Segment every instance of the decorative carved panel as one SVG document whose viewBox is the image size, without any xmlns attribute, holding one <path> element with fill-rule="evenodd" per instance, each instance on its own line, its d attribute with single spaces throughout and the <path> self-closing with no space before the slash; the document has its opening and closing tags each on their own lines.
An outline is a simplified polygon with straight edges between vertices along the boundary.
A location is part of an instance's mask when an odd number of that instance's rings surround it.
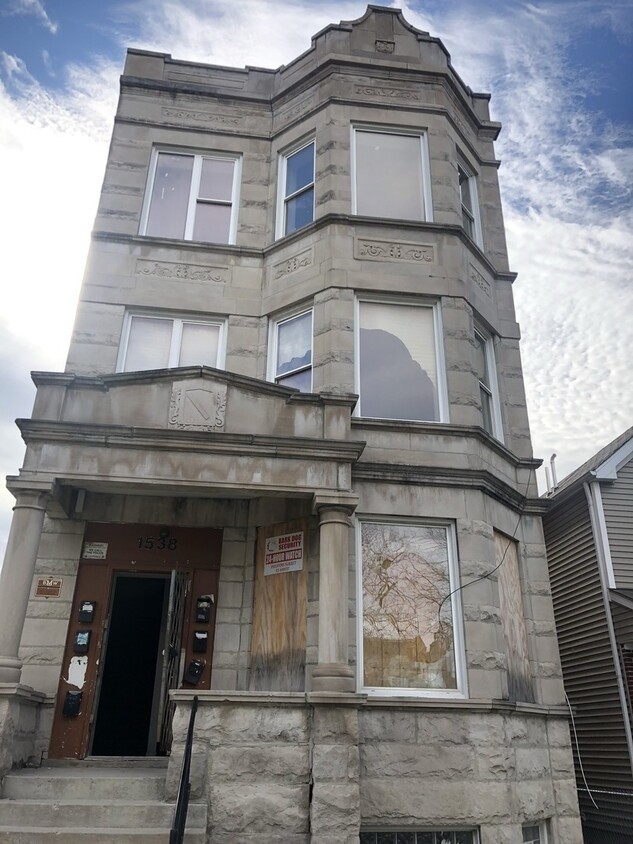
<svg viewBox="0 0 633 844">
<path fill-rule="evenodd" d="M 482 290 L 484 294 L 490 298 L 492 298 L 491 282 L 487 279 L 471 264 L 470 267 L 470 279 Z"/>
<path fill-rule="evenodd" d="M 173 384 L 170 404 L 169 419 L 169 427 L 181 430 L 215 432 L 224 430 L 227 395 L 227 385 L 216 384 L 212 385 L 205 381 L 180 381 Z"/>
<path fill-rule="evenodd" d="M 354 88 L 356 93 L 362 96 L 379 97 L 384 97 L 392 99 L 398 99 L 410 101 L 419 101 L 420 97 L 415 91 L 387 86 L 378 86 L 358 85 Z"/>
<path fill-rule="evenodd" d="M 212 267 L 200 265 L 142 260 L 138 260 L 136 264 L 136 274 L 143 276 L 153 276 L 161 278 L 171 278 L 195 281 L 207 281 L 219 283 L 226 283 L 228 279 L 228 272 L 227 268 Z"/>
<path fill-rule="evenodd" d="M 282 277 L 293 273 L 301 269 L 311 266 L 313 263 L 313 250 L 310 248 L 288 259 L 273 266 L 273 278 L 278 279 Z"/>
<path fill-rule="evenodd" d="M 188 121 L 213 123 L 224 126 L 236 126 L 243 123 L 244 118 L 240 116 L 230 115 L 225 115 L 203 111 L 182 108 L 164 107 L 162 111 L 163 116 Z"/>
<path fill-rule="evenodd" d="M 434 245 L 408 242 L 401 242 L 382 240 L 373 240 L 358 238 L 355 242 L 355 258 L 363 260 L 390 261 L 403 261 L 415 263 L 436 263 L 435 250 Z"/>
<path fill-rule="evenodd" d="M 395 42 L 391 41 L 383 40 L 376 40 L 375 45 L 376 51 L 384 53 L 394 53 L 395 47 Z"/>
</svg>

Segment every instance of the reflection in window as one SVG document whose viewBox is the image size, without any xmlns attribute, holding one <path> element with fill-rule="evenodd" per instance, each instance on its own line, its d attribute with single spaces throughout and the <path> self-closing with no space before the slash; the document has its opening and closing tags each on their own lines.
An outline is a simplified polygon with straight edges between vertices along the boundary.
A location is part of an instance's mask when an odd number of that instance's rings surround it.
<svg viewBox="0 0 633 844">
<path fill-rule="evenodd" d="M 415 689 L 457 689 L 457 680 L 452 613 L 447 531 L 446 527 L 363 522 L 361 527 L 362 583 L 363 685 L 369 687 Z"/>
<path fill-rule="evenodd" d="M 303 313 L 278 322 L 276 328 L 275 379 L 276 383 L 295 388 L 305 392 L 310 392 L 312 388 L 312 310 Z"/>
<path fill-rule="evenodd" d="M 314 164 L 315 146 L 312 142 L 284 158 L 283 221 L 283 234 L 287 235 L 311 223 L 314 218 Z"/>
<path fill-rule="evenodd" d="M 360 416 L 420 421 L 439 421 L 439 411 L 435 341 L 432 308 L 363 302 L 360 305 Z"/>
<path fill-rule="evenodd" d="M 423 185 L 421 136 L 361 130 L 355 131 L 356 181 L 356 213 L 362 215 L 413 220 L 425 220 Z"/>
<path fill-rule="evenodd" d="M 218 361 L 221 327 L 220 323 L 208 323 L 180 318 L 141 316 L 129 317 L 127 340 L 121 366 L 123 371 L 134 371 L 198 365 L 218 366 Z"/>
</svg>

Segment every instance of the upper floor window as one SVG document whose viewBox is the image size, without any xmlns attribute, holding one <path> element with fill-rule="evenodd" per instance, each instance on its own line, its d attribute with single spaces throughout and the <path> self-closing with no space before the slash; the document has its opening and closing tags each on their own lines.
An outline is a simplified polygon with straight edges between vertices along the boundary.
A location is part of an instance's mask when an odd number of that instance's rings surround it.
<svg viewBox="0 0 633 844">
<path fill-rule="evenodd" d="M 271 348 L 269 357 L 272 362 L 270 369 L 269 377 L 277 383 L 284 386 L 293 387 L 303 392 L 312 392 L 312 309 L 275 321 L 271 337 Z"/>
<path fill-rule="evenodd" d="M 357 380 L 360 395 L 359 414 L 365 417 L 419 421 L 446 421 L 447 414 L 440 346 L 439 313 L 436 307 L 368 301 L 360 301 L 359 306 L 358 329 Z"/>
<path fill-rule="evenodd" d="M 205 321 L 183 317 L 176 317 L 145 314 L 141 315 L 128 314 L 124 328 L 117 371 L 133 371 L 202 365 L 221 367 L 223 363 L 223 333 L 224 325 L 222 321 Z"/>
<path fill-rule="evenodd" d="M 226 244 L 235 242 L 240 161 L 238 157 L 210 154 L 195 154 L 155 150 L 150 175 L 141 228 L 142 235 Z"/>
<path fill-rule="evenodd" d="M 374 217 L 432 221 L 428 158 L 425 135 L 418 133 L 410 134 L 355 128 L 354 133 L 354 213 Z"/>
<path fill-rule="evenodd" d="M 481 246 L 482 242 L 481 229 L 478 204 L 478 200 L 476 179 L 473 173 L 463 163 L 458 163 L 458 173 L 462 220 L 462 226 L 471 239 Z"/>
<path fill-rule="evenodd" d="M 360 521 L 359 610 L 359 661 L 362 689 L 395 693 L 459 696 L 465 693 L 464 653 L 459 598 L 456 591 L 458 576 L 453 526 L 386 522 Z"/>
<path fill-rule="evenodd" d="M 277 237 L 287 235 L 311 223 L 314 219 L 315 187 L 314 183 L 315 175 L 315 142 L 312 141 L 281 157 L 280 178 Z"/>
<path fill-rule="evenodd" d="M 485 335 L 476 328 L 474 333 L 475 345 L 475 364 L 479 385 L 479 389 L 482 412 L 482 425 L 487 432 L 503 442 L 503 434 L 496 377 L 496 371 L 493 342 L 491 337 Z"/>
</svg>

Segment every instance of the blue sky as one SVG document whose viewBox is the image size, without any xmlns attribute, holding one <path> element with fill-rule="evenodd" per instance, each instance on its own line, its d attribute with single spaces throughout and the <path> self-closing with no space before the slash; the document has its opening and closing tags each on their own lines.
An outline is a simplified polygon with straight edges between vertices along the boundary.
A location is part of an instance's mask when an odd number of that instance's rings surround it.
<svg viewBox="0 0 633 844">
<path fill-rule="evenodd" d="M 491 111 L 505 125 L 497 145 L 511 268 L 519 273 L 515 291 L 534 450 L 542 459 L 557 451 L 559 477 L 569 472 L 633 422 L 633 201 L 633 4 L 628 0 L 532 0 L 526 3 L 483 0 L 429 0 L 397 4 L 412 24 L 442 38 L 460 75 L 475 90 L 492 92 Z M 126 46 L 169 52 L 175 57 L 221 64 L 277 67 L 309 47 L 310 36 L 329 23 L 358 18 L 366 8 L 362 0 L 316 2 L 289 0 L 89 0 L 0 0 L 0 218 L 4 244 L 0 339 L 4 353 L 0 367 L 0 475 L 15 474 L 22 462 L 23 446 L 12 420 L 30 414 L 34 393 L 29 370 L 62 370 L 103 173 Z M 0 548 L 9 523 L 12 498 L 5 490 L 0 496 Z"/>
</svg>

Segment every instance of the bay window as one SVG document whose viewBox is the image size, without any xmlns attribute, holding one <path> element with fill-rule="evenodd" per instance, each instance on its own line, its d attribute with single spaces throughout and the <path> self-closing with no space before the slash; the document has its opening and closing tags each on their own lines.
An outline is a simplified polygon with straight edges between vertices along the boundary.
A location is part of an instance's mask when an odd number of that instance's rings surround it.
<svg viewBox="0 0 633 844">
<path fill-rule="evenodd" d="M 463 645 L 459 599 L 455 591 L 458 577 L 453 526 L 371 521 L 361 521 L 359 528 L 358 644 L 361 687 L 370 692 L 431 695 L 460 696 L 464 693 Z"/>
<path fill-rule="evenodd" d="M 492 338 L 475 328 L 474 336 L 475 344 L 475 367 L 479 384 L 479 392 L 482 414 L 482 425 L 486 431 L 503 443 L 503 434 L 496 375 L 494 348 Z"/>
<path fill-rule="evenodd" d="M 271 339 L 269 377 L 277 383 L 284 386 L 293 387 L 303 392 L 312 392 L 312 310 L 310 309 L 276 321 L 273 325 Z"/>
<path fill-rule="evenodd" d="M 480 221 L 476 178 L 473 173 L 465 163 L 458 162 L 458 173 L 460 200 L 461 204 L 462 225 L 468 236 L 480 246 L 482 245 L 481 225 Z"/>
<path fill-rule="evenodd" d="M 315 142 L 312 141 L 281 157 L 277 233 L 278 237 L 287 235 L 311 223 L 314 219 L 315 187 Z"/>
<path fill-rule="evenodd" d="M 223 333 L 224 326 L 222 321 L 206 321 L 190 318 L 148 314 L 128 314 L 125 322 L 117 371 L 133 371 L 203 365 L 218 367 L 223 365 Z"/>
<path fill-rule="evenodd" d="M 150 236 L 224 244 L 235 242 L 240 161 L 238 157 L 207 153 L 203 154 L 185 153 L 166 150 L 155 150 L 142 220 L 141 233 Z"/>
</svg>

